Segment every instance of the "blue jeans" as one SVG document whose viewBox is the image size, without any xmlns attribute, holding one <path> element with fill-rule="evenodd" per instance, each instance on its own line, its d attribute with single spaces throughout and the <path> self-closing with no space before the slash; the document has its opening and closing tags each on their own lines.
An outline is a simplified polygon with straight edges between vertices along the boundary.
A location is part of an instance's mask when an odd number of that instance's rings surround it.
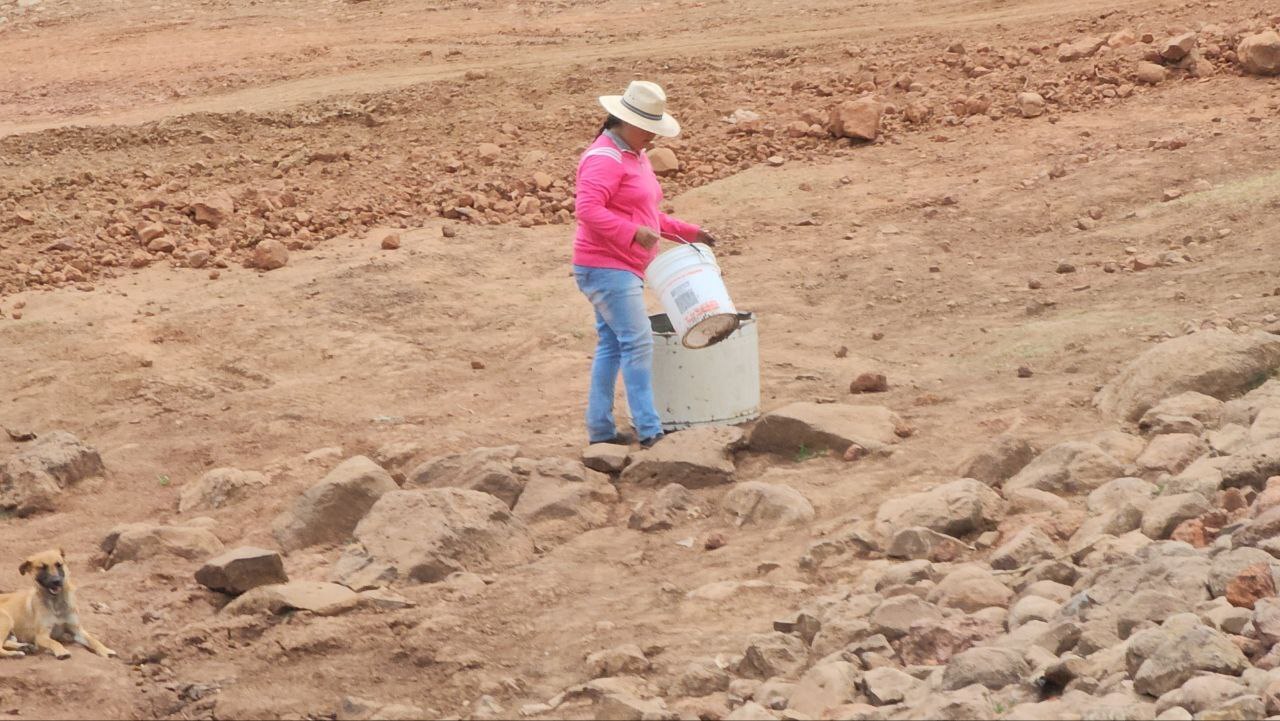
<svg viewBox="0 0 1280 721">
<path fill-rule="evenodd" d="M 589 439 L 592 443 L 610 440 L 617 435 L 613 412 L 616 379 L 621 368 L 633 425 L 640 438 L 645 440 L 663 435 L 661 421 L 654 404 L 652 381 L 653 340 L 651 324 L 645 308 L 642 279 L 627 271 L 620 270 L 574 266 L 574 274 L 579 288 L 594 306 L 598 337 L 598 343 L 592 366 L 591 385 L 586 418 Z"/>
</svg>

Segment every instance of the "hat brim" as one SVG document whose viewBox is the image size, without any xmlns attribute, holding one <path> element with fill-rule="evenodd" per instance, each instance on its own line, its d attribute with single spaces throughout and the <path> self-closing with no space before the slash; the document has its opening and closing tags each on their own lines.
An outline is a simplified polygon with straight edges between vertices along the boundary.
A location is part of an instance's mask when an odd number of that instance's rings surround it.
<svg viewBox="0 0 1280 721">
<path fill-rule="evenodd" d="M 679 124 L 670 114 L 665 113 L 660 120 L 651 120 L 632 111 L 623 105 L 621 96 L 602 96 L 598 98 L 602 107 L 611 115 L 629 124 L 660 136 L 669 138 L 678 136 L 682 130 Z"/>
</svg>

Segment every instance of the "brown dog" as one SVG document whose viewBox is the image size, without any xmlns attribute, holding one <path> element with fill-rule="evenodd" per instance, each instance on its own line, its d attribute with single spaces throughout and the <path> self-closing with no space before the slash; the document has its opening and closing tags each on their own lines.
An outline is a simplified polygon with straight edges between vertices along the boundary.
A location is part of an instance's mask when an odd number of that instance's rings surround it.
<svg viewBox="0 0 1280 721">
<path fill-rule="evenodd" d="M 34 644 L 37 648 L 50 650 L 58 659 L 69 659 L 70 653 L 55 637 L 81 644 L 103 657 L 115 657 L 116 653 L 103 645 L 81 627 L 75 604 L 74 587 L 70 580 L 64 553 L 60 550 L 52 550 L 30 556 L 19 566 L 21 575 L 34 574 L 35 589 L 0 595 L 0 657 L 24 657 L 23 646 Z"/>
</svg>

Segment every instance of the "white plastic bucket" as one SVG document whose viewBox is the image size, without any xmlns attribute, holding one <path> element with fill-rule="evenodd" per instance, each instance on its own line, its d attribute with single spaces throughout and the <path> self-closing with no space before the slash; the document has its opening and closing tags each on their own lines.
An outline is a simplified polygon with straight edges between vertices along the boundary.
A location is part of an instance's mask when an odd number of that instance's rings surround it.
<svg viewBox="0 0 1280 721">
<path fill-rule="evenodd" d="M 760 416 L 760 375 L 757 322 L 752 314 L 740 314 L 740 326 L 712 348 L 692 351 L 681 343 L 667 315 L 651 316 L 655 344 L 653 362 L 653 381 L 654 401 L 665 431 L 670 432 L 701 426 L 734 425 L 754 420 Z"/>
<path fill-rule="evenodd" d="M 723 282 L 720 269 L 710 248 L 704 244 L 687 244 L 662 252 L 650 265 L 646 273 L 647 282 L 660 299 L 678 337 L 687 348 L 694 349 L 705 348 L 726 338 L 738 328 L 739 316 Z"/>
</svg>

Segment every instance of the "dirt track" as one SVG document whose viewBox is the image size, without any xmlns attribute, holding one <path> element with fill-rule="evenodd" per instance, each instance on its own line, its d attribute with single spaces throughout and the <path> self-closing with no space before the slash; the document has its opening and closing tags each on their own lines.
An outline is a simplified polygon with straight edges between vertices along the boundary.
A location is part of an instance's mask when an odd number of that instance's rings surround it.
<svg viewBox="0 0 1280 721">
<path fill-rule="evenodd" d="M 1178 3 L 1035 2 L 849 3 L 657 3 L 643 13 L 626 3 L 424 4 L 406 1 L 173 4 L 45 1 L 26 13 L 0 2 L 0 66 L 22 68 L 0 97 L 0 425 L 40 432 L 64 427 L 103 450 L 109 478 L 64 496 L 56 513 L 3 522 L 0 543 L 15 558 L 53 544 L 66 547 L 86 597 L 102 603 L 85 621 L 129 662 L 40 658 L 0 663 L 0 709 L 19 717 L 325 717 L 346 694 L 417 705 L 434 715 L 466 717 L 484 693 L 512 711 L 584 680 L 583 655 L 627 641 L 658 648 L 659 683 L 696 657 L 734 652 L 805 596 L 828 591 L 851 578 L 804 575 L 795 563 L 814 534 L 871 511 L 889 495 L 948 478 L 962 456 L 1010 428 L 1048 443 L 1100 425 L 1089 403 L 1095 387 L 1151 341 L 1206 324 L 1254 328 L 1280 309 L 1277 224 L 1280 84 L 1229 70 L 1110 98 L 1085 79 L 1096 62 L 1057 63 L 1052 48 L 1083 33 L 1258 23 L 1266 3 L 1234 0 L 1191 12 Z M 269 521 L 336 462 L 317 448 L 364 454 L 394 440 L 421 443 L 423 456 L 518 443 L 528 456 L 577 456 L 590 349 L 589 311 L 568 276 L 569 226 L 556 222 L 552 192 L 539 215 L 518 215 L 508 192 L 537 168 L 564 180 L 597 121 L 592 99 L 638 73 L 666 83 L 688 131 L 675 146 L 691 170 L 667 182 L 675 213 L 724 232 L 727 278 L 738 304 L 760 314 L 766 409 L 796 400 L 847 399 L 847 382 L 864 369 L 888 373 L 893 389 L 875 400 L 904 414 L 917 431 L 893 456 L 849 466 L 836 459 L 745 458 L 740 479 L 779 474 L 813 501 L 820 518 L 812 532 L 741 531 L 714 517 L 658 535 L 627 531 L 623 508 L 615 526 L 581 535 L 477 592 L 428 585 L 401 589 L 416 610 L 238 625 L 215 620 L 217 599 L 192 581 L 193 563 L 164 558 L 97 571 L 90 564 L 97 542 L 118 523 L 174 519 L 178 490 L 212 466 L 263 470 L 276 482 L 252 507 L 215 511 L 215 533 L 228 545 L 273 545 Z M 779 128 L 870 80 L 904 108 L 911 99 L 893 84 L 905 72 L 928 84 L 934 115 L 924 124 L 889 116 L 883 142 L 858 148 L 824 138 L 739 133 L 719 118 L 746 107 Z M 185 222 L 176 206 L 221 189 L 294 193 L 297 206 L 272 209 L 222 235 Z M 1057 90 L 1045 118 L 946 119 L 953 96 L 982 97 L 1007 110 L 1022 86 Z M 241 266 L 249 242 L 283 222 L 296 249 L 287 268 L 263 274 Z M 715 604 L 681 596 L 712 581 L 755 579 L 762 560 L 781 564 L 766 579 L 779 587 Z M 988 58 L 1009 51 L 1030 58 L 983 81 L 940 62 L 955 41 Z M 176 253 L 137 263 L 132 227 L 143 219 L 165 223 L 184 238 Z M 82 278 L 29 278 L 60 237 L 74 237 L 84 251 Z M 290 577 L 321 579 L 339 548 L 289 555 Z M 296 149 L 349 149 L 348 157 L 280 171 L 278 159 Z M 443 217 L 465 193 L 495 196 L 479 223 Z M 221 274 L 187 267 L 183 249 L 209 247 Z M 474 147 L 501 135 L 507 156 L 492 165 L 475 160 Z M 730 541 L 714 553 L 675 544 L 718 531 Z M 1133 272 L 1131 258 L 1170 251 L 1176 264 Z M 17 588 L 16 561 L 0 567 L 0 589 Z M 399 228 L 404 248 L 383 252 L 377 240 Z M 164 195 L 169 206 L 138 210 L 137 198 Z M 216 684 L 218 693 L 193 700 L 188 684 Z M 1175 151 L 1151 147 L 1169 137 L 1187 141 Z M 651 489 L 619 488 L 628 504 Z"/>
</svg>

